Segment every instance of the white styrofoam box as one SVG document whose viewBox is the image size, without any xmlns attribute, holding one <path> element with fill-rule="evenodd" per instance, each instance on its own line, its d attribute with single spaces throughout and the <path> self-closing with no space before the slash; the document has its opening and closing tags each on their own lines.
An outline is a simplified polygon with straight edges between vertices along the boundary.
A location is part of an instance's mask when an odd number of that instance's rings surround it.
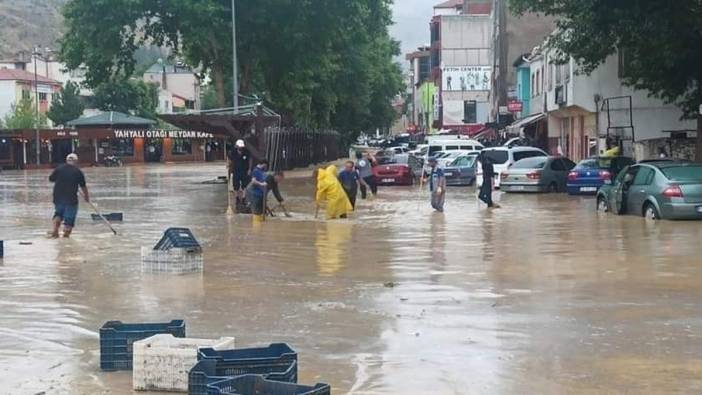
<svg viewBox="0 0 702 395">
<path fill-rule="evenodd" d="M 169 334 L 160 334 L 133 343 L 133 389 L 138 390 L 188 392 L 188 372 L 197 363 L 197 350 L 202 347 L 211 347 L 217 350 L 233 349 L 235 339 L 231 337 L 225 337 L 218 339 L 206 339 L 176 338 Z"/>
<path fill-rule="evenodd" d="M 142 271 L 152 273 L 184 273 L 201 272 L 203 269 L 203 257 L 202 253 L 192 253 L 179 248 L 175 248 L 167 251 L 155 250 L 148 248 L 142 246 Z"/>
</svg>

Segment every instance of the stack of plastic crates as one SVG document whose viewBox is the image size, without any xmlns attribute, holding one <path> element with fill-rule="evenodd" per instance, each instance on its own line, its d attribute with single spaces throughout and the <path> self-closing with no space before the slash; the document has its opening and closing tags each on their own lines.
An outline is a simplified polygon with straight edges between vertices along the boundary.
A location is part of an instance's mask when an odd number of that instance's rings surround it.
<svg viewBox="0 0 702 395">
<path fill-rule="evenodd" d="M 216 339 L 177 338 L 169 334 L 160 334 L 133 343 L 133 389 L 139 390 L 187 392 L 188 388 L 188 373 L 197 362 L 198 349 L 202 347 L 211 347 L 217 349 L 230 349 L 235 347 L 235 340 L 231 337 Z"/>
<path fill-rule="evenodd" d="M 187 273 L 192 272 L 198 272 L 203 270 L 203 259 L 201 247 L 190 230 L 186 228 L 169 228 L 153 249 L 142 248 L 142 270 L 145 272 Z"/>
<path fill-rule="evenodd" d="M 145 339 L 158 334 L 171 334 L 175 337 L 185 338 L 185 322 L 182 320 L 174 320 L 169 323 L 125 324 L 120 321 L 110 321 L 104 324 L 100 329 L 100 366 L 103 371 L 131 370 L 133 365 L 133 343 L 137 341 Z"/>
<path fill-rule="evenodd" d="M 286 344 L 278 343 L 265 348 L 255 348 L 218 351 L 211 348 L 201 348 L 198 353 L 198 362 L 189 373 L 188 394 L 193 395 L 207 395 L 207 385 L 217 382 L 243 375 L 260 375 L 264 378 L 273 381 L 293 383 L 297 383 L 297 353 Z"/>
<path fill-rule="evenodd" d="M 310 386 L 267 380 L 259 375 L 244 375 L 219 381 L 207 385 L 207 395 L 312 395 L 330 395 L 331 391 L 330 386 L 326 384 L 317 384 L 314 386 Z"/>
</svg>

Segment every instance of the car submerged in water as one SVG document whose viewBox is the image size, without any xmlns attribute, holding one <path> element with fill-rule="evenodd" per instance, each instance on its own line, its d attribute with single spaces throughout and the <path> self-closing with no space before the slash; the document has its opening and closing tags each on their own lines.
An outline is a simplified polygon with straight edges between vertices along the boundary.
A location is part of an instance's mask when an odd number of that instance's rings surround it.
<svg viewBox="0 0 702 395">
<path fill-rule="evenodd" d="M 373 173 L 375 177 L 376 181 L 379 185 L 413 185 L 414 176 L 412 166 L 412 162 L 415 158 L 405 154 L 406 155 L 396 155 L 390 158 L 386 158 L 378 159 L 378 164 L 373 169 Z"/>
<path fill-rule="evenodd" d="M 601 212 L 611 212 L 621 215 L 625 214 L 642 216 L 651 220 L 665 219 L 686 220 L 702 220 L 702 164 L 687 162 L 666 160 L 668 161 L 649 161 L 630 166 L 621 171 L 611 184 L 602 186 L 597 194 L 597 209 Z"/>
<path fill-rule="evenodd" d="M 460 156 L 454 160 L 444 168 L 444 173 L 446 180 L 447 186 L 470 186 L 474 184 L 476 180 L 477 160 L 479 153 L 475 152 L 476 153 L 467 154 Z"/>
<path fill-rule="evenodd" d="M 611 183 L 613 178 L 617 176 L 623 169 L 636 163 L 632 158 L 624 157 L 594 157 L 580 161 L 572 170 L 568 175 L 567 188 L 568 195 L 596 195 L 598 191 L 603 185 Z"/>
<path fill-rule="evenodd" d="M 566 181 L 570 170 L 575 167 L 575 163 L 568 158 L 557 156 L 543 156 L 523 159 L 515 163 L 507 170 L 501 174 L 501 187 L 504 192 L 564 192 L 566 188 Z"/>
</svg>

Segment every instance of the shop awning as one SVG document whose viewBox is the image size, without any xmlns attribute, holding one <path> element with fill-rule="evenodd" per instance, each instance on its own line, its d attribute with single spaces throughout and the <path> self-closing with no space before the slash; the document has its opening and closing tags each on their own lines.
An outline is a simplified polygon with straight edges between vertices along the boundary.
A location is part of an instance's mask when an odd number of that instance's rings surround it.
<svg viewBox="0 0 702 395">
<path fill-rule="evenodd" d="M 523 118 L 515 122 L 511 125 L 506 128 L 508 134 L 517 135 L 521 135 L 524 128 L 527 126 L 546 118 L 546 114 L 542 113 L 534 114 Z"/>
<path fill-rule="evenodd" d="M 232 108 L 169 114 L 162 114 L 158 115 L 159 118 L 170 124 L 185 130 L 194 130 L 205 131 L 220 136 L 227 137 L 240 138 L 248 132 L 258 120 L 264 128 L 270 126 L 277 125 L 280 119 L 279 115 L 270 109 L 264 106 L 250 105 L 245 105 L 236 109 Z"/>
<path fill-rule="evenodd" d="M 109 111 L 93 116 L 80 118 L 67 122 L 67 126 L 78 127 L 106 127 L 121 126 L 140 127 L 147 128 L 157 123 L 156 121 L 114 111 Z"/>
</svg>

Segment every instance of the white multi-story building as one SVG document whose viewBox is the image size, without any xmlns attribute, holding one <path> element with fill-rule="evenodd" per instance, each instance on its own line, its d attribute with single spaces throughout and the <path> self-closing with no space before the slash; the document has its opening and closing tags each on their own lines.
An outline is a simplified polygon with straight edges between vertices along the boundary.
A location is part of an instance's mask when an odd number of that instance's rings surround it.
<svg viewBox="0 0 702 395">
<path fill-rule="evenodd" d="M 42 114 L 46 114 L 50 108 L 54 95 L 60 91 L 61 86 L 59 82 L 46 77 L 33 74 L 21 69 L 12 69 L 0 67 L 0 119 L 4 119 L 22 99 L 30 99 L 33 105 L 38 102 L 38 111 Z"/>
<path fill-rule="evenodd" d="M 160 113 L 169 113 L 200 109 L 200 97 L 201 87 L 200 80 L 190 68 L 181 64 L 170 64 L 160 61 L 151 66 L 143 75 L 143 80 L 150 83 L 156 83 L 159 87 L 159 104 L 157 110 Z"/>
<path fill-rule="evenodd" d="M 537 46 L 529 58 L 530 78 L 530 114 L 535 117 L 543 113 L 547 120 L 548 150 L 554 154 L 562 154 L 576 161 L 599 153 L 615 146 L 619 146 L 623 154 L 641 159 L 652 156 L 655 152 L 639 149 L 643 142 L 670 138 L 674 133 L 683 134 L 697 130 L 694 121 L 681 120 L 683 112 L 677 107 L 650 96 L 649 92 L 625 86 L 620 78 L 626 65 L 619 55 L 612 55 L 589 75 L 579 72 L 577 63 L 572 59 L 560 64 L 551 50 L 541 50 Z"/>
</svg>

